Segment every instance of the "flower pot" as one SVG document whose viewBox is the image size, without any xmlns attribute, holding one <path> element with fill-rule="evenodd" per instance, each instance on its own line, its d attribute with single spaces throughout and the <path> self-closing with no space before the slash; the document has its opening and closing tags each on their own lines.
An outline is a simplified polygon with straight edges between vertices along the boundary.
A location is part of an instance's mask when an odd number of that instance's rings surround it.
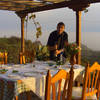
<svg viewBox="0 0 100 100">
<path fill-rule="evenodd" d="M 76 55 L 71 55 L 70 60 L 70 64 L 72 65 L 76 64 Z"/>
</svg>

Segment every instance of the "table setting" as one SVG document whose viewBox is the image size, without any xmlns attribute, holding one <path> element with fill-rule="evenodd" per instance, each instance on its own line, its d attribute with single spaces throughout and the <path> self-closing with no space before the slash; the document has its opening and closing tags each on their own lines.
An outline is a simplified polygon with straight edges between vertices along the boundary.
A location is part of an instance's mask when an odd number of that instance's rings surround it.
<svg viewBox="0 0 100 100">
<path fill-rule="evenodd" d="M 4 82 L 4 84 L 8 84 L 6 83 L 9 82 L 9 81 L 13 83 L 16 88 L 13 88 L 13 90 L 15 94 L 14 94 L 15 96 L 21 93 L 22 92 L 31 90 L 39 97 L 43 99 L 41 100 L 44 100 L 45 88 L 45 81 L 48 69 L 49 71 L 50 69 L 51 75 L 53 75 L 59 71 L 61 69 L 63 69 L 67 71 L 68 72 L 70 70 L 71 66 L 72 65 L 68 62 L 67 62 L 63 65 L 57 65 L 57 63 L 53 61 L 37 61 L 37 60 L 31 63 L 21 64 L 13 64 L 9 65 L 11 64 L 2 65 L 2 67 L 0 67 L 0 80 L 1 78 Z M 74 81 L 78 75 L 83 71 L 84 71 L 84 67 L 80 65 L 75 64 L 73 67 L 74 69 Z M 21 88 L 22 85 L 25 88 Z M 6 96 L 6 99 L 3 100 L 8 100 Z M 6 95 L 6 91 L 4 91 L 5 93 Z M 18 82 L 21 81 L 21 83 Z M 7 89 L 6 86 L 5 89 Z"/>
<path fill-rule="evenodd" d="M 16 75 L 17 77 L 17 75 L 24 76 L 23 78 L 25 77 L 29 77 L 27 76 L 32 77 L 33 76 L 34 78 L 35 74 L 42 75 L 46 75 L 48 69 L 49 70 L 50 70 L 52 74 L 55 74 L 58 70 L 62 69 L 69 70 L 70 67 L 71 69 L 71 64 L 68 62 L 67 62 L 63 65 L 57 65 L 56 62 L 52 61 L 33 61 L 35 62 L 24 64 L 18 64 L 14 65 L 16 64 L 12 65 L 8 64 L 9 65 L 2 65 L 2 67 L 0 67 L 0 76 L 6 76 L 7 78 L 7 74 L 9 78 L 10 77 L 10 73 L 12 77 Z M 76 64 L 72 67 L 77 70 L 78 69 L 85 68 L 80 65 Z"/>
</svg>

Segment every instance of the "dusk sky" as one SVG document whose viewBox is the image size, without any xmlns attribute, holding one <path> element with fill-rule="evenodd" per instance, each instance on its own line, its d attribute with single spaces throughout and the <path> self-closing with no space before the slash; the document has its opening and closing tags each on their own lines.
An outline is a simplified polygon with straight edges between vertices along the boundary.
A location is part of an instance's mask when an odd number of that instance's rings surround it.
<svg viewBox="0 0 100 100">
<path fill-rule="evenodd" d="M 68 33 L 69 37 L 69 42 L 75 42 L 76 22 L 76 16 L 74 11 L 68 8 L 63 8 L 59 9 L 46 11 L 35 13 L 36 14 L 36 18 L 35 20 L 39 22 L 41 25 L 42 29 L 42 33 L 43 33 L 40 39 L 42 43 L 46 44 L 48 37 L 50 33 L 51 32 L 56 29 L 56 26 L 58 22 L 62 21 L 64 22 L 66 26 L 65 31 Z M 82 12 L 82 43 L 95 50 L 99 50 L 100 52 L 100 45 L 99 47 L 100 37 L 100 3 L 96 4 L 92 4 L 88 9 L 87 7 L 88 11 L 87 13 Z M 20 18 L 13 12 L 12 11 L 0 10 L 0 37 L 4 37 L 4 36 L 8 37 L 12 36 L 16 36 L 20 37 L 21 32 L 20 31 Z M 25 34 L 25 38 L 29 39 L 34 41 L 36 39 L 35 36 L 36 31 L 34 23 L 33 23 L 31 19 L 28 23 L 27 34 Z M 45 35 L 45 40 L 44 38 Z"/>
</svg>

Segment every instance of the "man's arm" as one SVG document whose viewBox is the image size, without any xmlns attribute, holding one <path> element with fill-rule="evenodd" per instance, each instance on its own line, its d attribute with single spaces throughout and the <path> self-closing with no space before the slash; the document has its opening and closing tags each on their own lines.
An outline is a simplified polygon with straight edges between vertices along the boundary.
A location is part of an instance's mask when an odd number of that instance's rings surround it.
<svg viewBox="0 0 100 100">
<path fill-rule="evenodd" d="M 52 32 L 49 37 L 48 40 L 47 44 L 48 48 L 49 51 L 56 50 L 57 49 L 57 45 L 55 43 L 55 36 L 53 32 Z"/>
<path fill-rule="evenodd" d="M 68 46 L 68 35 L 65 31 L 64 38 L 63 37 L 64 40 L 64 46 Z"/>
<path fill-rule="evenodd" d="M 53 46 L 48 46 L 48 50 L 51 51 L 51 50 L 55 50 L 55 54 L 56 56 L 62 52 L 64 52 L 64 49 L 60 49 L 60 50 L 57 49 L 57 45 Z"/>
<path fill-rule="evenodd" d="M 57 45 L 53 45 L 55 46 L 48 46 L 48 50 L 52 51 L 50 50 L 56 50 L 57 49 Z"/>
<path fill-rule="evenodd" d="M 68 41 L 65 41 L 64 44 L 66 46 L 68 46 Z"/>
</svg>

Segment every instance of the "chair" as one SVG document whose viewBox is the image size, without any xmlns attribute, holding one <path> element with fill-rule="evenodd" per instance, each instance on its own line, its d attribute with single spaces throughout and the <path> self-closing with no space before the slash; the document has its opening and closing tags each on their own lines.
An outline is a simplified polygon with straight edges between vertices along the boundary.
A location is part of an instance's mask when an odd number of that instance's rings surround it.
<svg viewBox="0 0 100 100">
<path fill-rule="evenodd" d="M 0 100 L 4 100 L 3 99 L 4 87 L 4 81 L 1 77 L 0 80 L 0 92 L 1 90 L 0 95 Z"/>
<path fill-rule="evenodd" d="M 23 63 L 25 64 L 26 63 L 25 58 L 25 57 L 24 53 L 20 52 L 19 57 L 20 64 L 24 64 Z"/>
<path fill-rule="evenodd" d="M 2 54 L 0 51 L 0 64 L 7 64 L 7 53 L 6 52 L 2 52 Z"/>
<path fill-rule="evenodd" d="M 81 87 L 73 87 L 72 96 L 72 100 L 99 100 L 99 93 L 100 85 L 99 87 L 100 83 L 100 78 L 99 80 L 100 77 L 100 73 L 99 75 L 100 71 L 100 66 L 96 61 L 90 68 L 89 63 L 87 66 L 85 70 L 84 82 L 83 83 L 83 88 Z M 97 97 L 96 95 L 97 93 Z"/>
<path fill-rule="evenodd" d="M 45 93 L 45 100 L 60 100 L 65 100 L 66 96 L 67 93 L 67 100 L 71 100 L 72 88 L 71 88 L 73 83 L 73 79 L 74 75 L 73 69 L 72 67 L 69 73 L 64 70 L 62 70 L 58 71 L 55 75 L 51 77 L 50 71 L 48 71 L 46 78 L 46 86 L 45 90 L 46 88 Z M 63 91 L 61 91 L 62 84 L 60 83 L 63 83 L 64 82 Z M 55 85 L 59 86 L 58 87 L 58 93 L 56 90 L 56 86 Z M 66 90 L 66 87 L 68 87 L 68 90 Z M 56 92 L 58 94 L 56 97 Z M 51 90 L 51 86 L 52 88 L 52 93 Z M 51 99 L 51 95 L 52 95 L 52 99 Z M 63 81 L 65 80 L 65 82 Z M 58 85 L 57 83 L 58 81 Z M 67 92 L 68 91 L 70 92 Z"/>
<path fill-rule="evenodd" d="M 24 63 L 25 64 L 27 62 L 31 62 L 30 63 L 34 60 L 35 55 L 34 50 L 30 51 L 26 50 L 28 51 L 23 52 L 25 53 L 20 52 L 20 56 L 19 54 L 20 58 L 20 64 Z M 28 60 L 29 60 L 30 61 L 28 61 Z"/>
</svg>

